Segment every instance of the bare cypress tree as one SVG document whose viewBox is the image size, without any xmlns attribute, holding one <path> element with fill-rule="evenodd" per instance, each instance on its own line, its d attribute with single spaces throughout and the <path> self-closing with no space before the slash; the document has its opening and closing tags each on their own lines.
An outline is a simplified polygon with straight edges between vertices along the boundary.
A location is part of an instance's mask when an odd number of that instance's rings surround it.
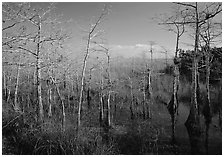
<svg viewBox="0 0 224 157">
<path fill-rule="evenodd" d="M 96 32 L 96 30 L 99 25 L 103 19 L 108 13 L 108 9 L 107 6 L 105 6 L 101 14 L 94 24 L 92 24 L 90 30 L 88 31 L 87 40 L 86 50 L 84 51 L 86 51 L 84 56 L 82 69 L 81 82 L 81 86 L 79 99 L 78 108 L 78 119 L 77 121 L 78 125 L 77 123 L 78 129 L 81 125 L 81 112 L 82 104 L 83 94 L 84 86 L 85 74 L 87 62 L 88 58 L 90 53 L 91 45 L 90 45 L 93 38 L 97 36 L 99 32 Z"/>
<path fill-rule="evenodd" d="M 221 36 L 221 29 L 218 27 L 216 27 L 220 25 L 216 25 L 213 21 L 212 23 L 212 19 L 208 19 L 206 22 L 206 23 L 202 28 L 200 34 L 201 39 L 203 40 L 200 42 L 205 44 L 202 46 L 202 50 L 204 53 L 205 59 L 206 79 L 205 77 L 206 87 L 206 98 L 204 106 L 202 112 L 204 116 L 206 128 L 205 129 L 206 137 L 205 135 L 205 140 L 206 154 L 208 154 L 208 139 L 209 135 L 208 133 L 211 121 L 212 121 L 211 107 L 210 88 L 210 80 L 211 62 L 211 43 L 215 41 L 214 40 Z M 207 15 L 205 16 L 209 16 L 210 12 L 209 8 L 207 5 L 206 13 Z"/>
<path fill-rule="evenodd" d="M 3 11 L 6 18 L 4 23 L 10 22 L 3 27 L 3 31 L 5 31 L 4 36 L 4 43 L 3 41 L 4 52 L 15 51 L 20 51 L 27 54 L 31 59 L 32 57 L 36 61 L 35 66 L 35 76 L 36 80 L 37 101 L 38 99 L 37 108 L 37 113 L 39 116 L 39 121 L 42 122 L 44 117 L 43 105 L 42 100 L 42 82 L 41 69 L 44 67 L 42 58 L 44 53 L 43 49 L 45 45 L 55 46 L 60 46 L 61 42 L 67 38 L 67 35 L 62 33 L 62 30 L 58 31 L 57 32 L 57 28 L 55 27 L 59 25 L 58 19 L 52 19 L 51 13 L 54 8 L 54 3 L 52 3 L 45 8 L 35 8 L 30 6 L 30 3 L 3 3 Z M 54 27 L 56 29 L 51 31 L 45 31 L 49 25 Z M 13 33 L 7 36 L 7 31 L 12 31 Z M 31 30 L 27 29 L 30 27 L 34 28 Z M 19 26 L 19 33 L 16 31 Z"/>
<path fill-rule="evenodd" d="M 174 21 L 161 23 L 162 24 L 175 25 L 176 27 L 177 40 L 175 56 L 174 61 L 175 66 L 174 69 L 174 86 L 173 95 L 171 101 L 173 101 L 173 103 L 168 103 L 175 108 L 177 101 L 175 101 L 176 96 L 178 88 L 179 73 L 178 66 L 177 66 L 179 62 L 177 57 L 178 49 L 178 45 L 180 36 L 184 33 L 184 26 L 186 25 L 190 25 L 194 24 L 193 28 L 195 29 L 195 36 L 194 51 L 193 55 L 192 72 L 192 83 L 191 88 L 192 86 L 191 104 L 190 113 L 188 118 L 185 124 L 188 129 L 189 133 L 192 133 L 192 129 L 194 129 L 194 135 L 189 135 L 189 136 L 197 138 L 199 138 L 200 132 L 199 108 L 198 101 L 200 93 L 198 75 L 199 47 L 199 36 L 200 28 L 205 22 L 207 20 L 214 17 L 215 16 L 221 11 L 220 8 L 220 4 L 218 4 L 213 8 L 215 8 L 211 14 L 204 16 L 200 16 L 204 13 L 203 11 L 199 13 L 198 7 L 198 3 L 193 4 L 189 3 L 174 3 L 184 7 L 183 8 L 185 9 L 181 9 L 177 11 L 175 16 L 178 17 Z M 193 141 L 199 141 L 196 139 L 191 141 L 192 145 L 192 153 L 198 153 L 199 149 L 198 151 L 197 145 L 193 146 L 193 145 L 198 143 Z M 168 20 L 172 20 L 174 18 L 169 16 Z M 174 108 L 171 107 L 173 111 Z"/>
<path fill-rule="evenodd" d="M 214 12 L 208 15 L 207 15 L 201 19 L 202 18 L 198 15 L 202 13 L 200 12 L 199 11 L 197 1 L 195 4 L 185 3 L 176 3 L 179 5 L 189 8 L 193 9 L 192 11 L 194 14 L 193 18 L 194 17 L 193 21 L 185 22 L 183 23 L 193 23 L 195 24 L 194 29 L 195 27 L 195 39 L 194 50 L 192 68 L 192 89 L 191 104 L 190 113 L 187 120 L 185 124 L 188 130 L 189 135 L 192 148 L 192 154 L 196 154 L 200 153 L 199 147 L 198 144 L 200 140 L 201 131 L 200 126 L 199 111 L 198 98 L 199 90 L 198 81 L 199 83 L 198 76 L 198 70 L 199 42 L 199 35 L 201 26 L 205 23 L 205 21 L 216 16 L 220 11 L 221 13 L 221 4 L 216 5 L 215 8 Z"/>
<path fill-rule="evenodd" d="M 164 20 L 166 21 L 163 23 L 159 23 L 161 24 L 165 24 L 174 25 L 175 27 L 174 29 L 170 28 L 169 27 L 169 31 L 171 31 L 175 33 L 176 35 L 176 45 L 175 49 L 174 64 L 174 70 L 173 89 L 173 93 L 170 100 L 169 105 L 168 103 L 167 107 L 171 116 L 172 130 L 172 142 L 175 143 L 175 130 L 176 112 L 178 115 L 178 98 L 177 93 L 178 95 L 179 79 L 179 60 L 178 56 L 179 50 L 179 44 L 180 38 L 183 34 L 185 30 L 184 24 L 184 20 L 182 24 L 177 24 L 176 21 L 179 20 L 179 15 L 177 14 L 178 15 L 168 18 L 169 21 Z M 170 19 L 171 21 L 173 23 L 170 23 Z"/>
</svg>

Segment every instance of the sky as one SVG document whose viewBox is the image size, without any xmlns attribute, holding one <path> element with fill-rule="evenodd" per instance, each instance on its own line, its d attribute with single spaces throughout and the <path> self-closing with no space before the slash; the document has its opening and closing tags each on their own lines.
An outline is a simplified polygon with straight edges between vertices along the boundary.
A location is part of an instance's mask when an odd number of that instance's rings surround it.
<svg viewBox="0 0 224 157">
<path fill-rule="evenodd" d="M 163 46 L 168 52 L 168 56 L 173 57 L 175 49 L 176 37 L 174 33 L 166 31 L 163 26 L 159 26 L 152 18 L 157 16 L 160 14 L 170 13 L 175 5 L 175 4 L 167 2 L 140 2 L 142 3 L 134 2 L 115 2 L 111 3 L 106 3 L 111 6 L 111 10 L 109 14 L 106 18 L 102 23 L 100 27 L 104 32 L 103 37 L 106 41 L 113 55 L 119 55 L 129 57 L 139 55 L 150 50 L 150 41 L 154 41 L 156 43 L 153 47 L 154 52 L 154 57 L 162 58 L 166 56 L 160 52 L 164 51 Z M 103 8 L 105 3 L 101 2 L 67 2 L 65 3 L 57 3 L 56 7 L 57 13 L 63 15 L 63 20 L 70 20 L 72 21 L 69 26 L 69 29 L 73 32 L 70 47 L 74 51 L 79 51 L 83 49 L 86 43 L 86 41 L 82 38 L 86 35 L 83 31 L 83 29 L 88 29 L 90 23 L 99 16 Z M 181 39 L 180 48 L 187 49 L 194 49 L 185 43 L 193 44 L 193 40 L 188 35 L 184 35 Z"/>
</svg>

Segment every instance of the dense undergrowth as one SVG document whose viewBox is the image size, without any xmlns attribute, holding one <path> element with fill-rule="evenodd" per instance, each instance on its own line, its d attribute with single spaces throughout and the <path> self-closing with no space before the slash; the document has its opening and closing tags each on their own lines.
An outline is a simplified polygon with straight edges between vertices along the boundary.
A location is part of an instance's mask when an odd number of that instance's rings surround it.
<svg viewBox="0 0 224 157">
<path fill-rule="evenodd" d="M 170 128 L 165 128 L 165 125 L 169 126 L 169 124 L 163 123 L 164 118 L 166 120 L 170 118 L 168 112 L 162 113 L 162 110 L 166 110 L 166 106 L 161 104 L 161 99 L 166 102 L 168 102 L 172 93 L 172 76 L 164 75 L 153 80 L 154 103 L 152 107 L 152 118 L 145 120 L 141 115 L 132 120 L 130 119 L 129 104 L 128 106 L 129 100 L 124 103 L 118 102 L 116 112 L 112 114 L 112 126 L 107 134 L 106 134 L 100 126 L 98 120 L 99 113 L 96 106 L 90 109 L 86 107 L 82 117 L 82 126 L 77 133 L 76 123 L 77 115 L 73 113 L 73 111 L 66 110 L 66 123 L 65 131 L 62 130 L 61 122 L 57 115 L 47 118 L 46 115 L 43 123 L 39 124 L 35 122 L 35 117 L 33 112 L 17 113 L 12 108 L 13 105 L 3 100 L 2 118 L 2 133 L 3 137 L 2 142 L 3 154 L 25 154 L 29 155 L 42 154 L 55 154 L 59 155 L 78 154 L 83 154 L 87 155 L 94 154 L 107 154 L 111 155 L 116 154 L 130 154 L 134 155 L 141 154 L 190 154 L 190 146 L 186 144 L 172 144 L 170 141 L 171 135 L 169 131 L 167 132 Z M 215 115 L 219 112 L 221 107 L 220 102 L 220 91 L 218 86 L 212 86 L 211 90 L 212 114 Z M 179 99 L 181 103 L 189 104 L 191 91 L 189 82 L 182 80 L 179 91 Z M 205 96 L 205 85 L 200 83 L 201 91 L 201 97 Z M 178 139 L 183 143 L 184 139 Z M 203 108 L 203 103 L 201 103 L 201 108 Z"/>
</svg>

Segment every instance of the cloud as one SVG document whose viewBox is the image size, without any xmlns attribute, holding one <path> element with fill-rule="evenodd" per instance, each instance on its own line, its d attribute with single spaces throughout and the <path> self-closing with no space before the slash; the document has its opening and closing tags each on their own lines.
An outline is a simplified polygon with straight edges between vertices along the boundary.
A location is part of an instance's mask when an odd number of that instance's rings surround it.
<svg viewBox="0 0 224 157">
<path fill-rule="evenodd" d="M 109 46 L 111 51 L 111 54 L 114 56 L 133 57 L 136 56 L 141 56 L 143 52 L 144 53 L 147 53 L 147 51 L 150 51 L 151 47 L 151 45 L 138 43 L 139 44 L 131 45 L 111 45 Z M 160 52 L 164 52 L 163 48 L 161 46 L 157 45 L 153 45 L 153 52 L 154 52 L 153 56 L 156 58 L 164 58 L 165 54 L 164 54 Z"/>
<path fill-rule="evenodd" d="M 110 45 L 110 47 L 109 45 L 110 49 L 131 49 L 135 47 L 132 45 Z"/>
<path fill-rule="evenodd" d="M 135 47 L 138 48 L 145 49 L 149 49 L 150 47 L 150 45 L 142 44 L 136 44 Z"/>
</svg>

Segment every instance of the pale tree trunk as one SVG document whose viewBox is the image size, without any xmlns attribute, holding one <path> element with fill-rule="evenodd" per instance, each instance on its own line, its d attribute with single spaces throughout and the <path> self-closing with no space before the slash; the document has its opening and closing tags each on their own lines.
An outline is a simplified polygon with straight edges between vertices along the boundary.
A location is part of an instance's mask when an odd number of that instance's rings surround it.
<svg viewBox="0 0 224 157">
<path fill-rule="evenodd" d="M 6 79 L 6 75 L 4 71 L 3 72 L 3 86 L 4 92 L 3 90 L 4 94 L 4 98 L 6 101 L 7 97 L 7 88 Z"/>
<path fill-rule="evenodd" d="M 20 112 L 21 110 L 21 109 L 17 101 L 18 97 L 17 99 L 18 95 L 18 90 L 19 84 L 20 70 L 21 66 L 20 68 L 20 62 L 21 56 L 20 54 L 19 59 L 17 70 L 17 73 L 16 84 L 14 96 L 15 96 L 14 99 L 14 108 L 15 112 Z"/>
<path fill-rule="evenodd" d="M 82 71 L 81 82 L 81 86 L 79 100 L 78 111 L 77 130 L 81 125 L 81 115 L 82 101 L 83 95 L 84 83 L 86 67 L 87 61 L 89 54 L 90 48 L 90 44 L 92 39 L 97 36 L 98 32 L 97 34 L 95 31 L 97 27 L 100 23 L 102 18 L 108 13 L 107 7 L 105 5 L 105 8 L 103 10 L 101 14 L 95 23 L 91 25 L 90 31 L 88 33 L 87 43 L 86 48 L 86 52 L 84 57 Z M 94 33 L 96 34 L 93 34 Z"/>
<path fill-rule="evenodd" d="M 107 48 L 106 52 L 107 56 L 107 73 L 108 77 L 107 75 L 108 79 L 108 83 L 107 81 L 108 85 L 108 89 L 109 87 L 108 92 L 107 108 L 108 112 L 107 113 L 108 126 L 111 126 L 111 108 L 110 110 L 111 106 L 110 102 L 111 92 L 111 85 L 110 70 L 110 58 L 109 51 Z"/>
<path fill-rule="evenodd" d="M 146 83 L 145 79 L 146 81 L 145 76 L 145 72 L 144 74 L 144 78 L 143 89 L 142 93 L 143 91 L 143 109 L 142 113 L 143 119 L 146 119 L 146 88 L 145 81 Z"/>
<path fill-rule="evenodd" d="M 148 82 L 147 80 L 148 84 L 148 100 L 149 98 L 148 105 L 147 114 L 147 118 L 151 118 L 152 117 L 151 112 L 151 107 L 153 103 L 152 100 L 153 102 L 152 93 L 151 78 L 151 71 L 148 67 L 148 78 L 147 76 Z M 151 68 L 152 70 L 152 65 Z"/>
<path fill-rule="evenodd" d="M 81 116 L 82 102 L 83 97 L 84 83 L 85 73 L 87 61 L 89 54 L 89 42 L 88 40 L 88 45 L 86 54 L 85 54 L 83 66 L 82 73 L 81 82 L 81 86 L 79 99 L 78 112 L 78 126 L 77 124 L 78 128 L 79 128 L 81 124 Z"/>
<path fill-rule="evenodd" d="M 48 117 L 52 117 L 52 89 L 50 85 L 50 83 L 48 83 L 48 93 L 47 91 L 48 95 L 48 107 L 49 105 L 48 112 Z"/>
<path fill-rule="evenodd" d="M 130 107 L 131 119 L 134 119 L 134 115 L 133 106 L 133 84 L 130 77 L 129 78 L 130 84 L 131 92 L 130 90 L 131 94 L 131 102 Z"/>
<path fill-rule="evenodd" d="M 151 81 L 152 79 L 153 63 L 153 49 L 152 51 L 153 42 L 151 42 L 151 47 L 150 51 L 151 55 L 150 60 L 150 69 L 148 66 L 147 71 L 147 73 L 148 77 L 147 75 L 148 90 L 148 99 L 147 114 L 147 118 L 152 118 L 152 115 L 151 108 L 153 104 L 153 94 Z"/>
<path fill-rule="evenodd" d="M 9 85 L 8 90 L 7 103 L 9 102 L 11 93 L 11 88 Z M 9 75 L 9 79 L 8 84 L 10 85 L 11 81 L 11 77 Z"/>
<path fill-rule="evenodd" d="M 179 106 L 178 102 L 178 98 L 177 93 L 178 95 L 179 79 L 179 66 L 178 68 L 179 61 L 178 57 L 179 45 L 180 35 L 181 37 L 179 30 L 179 28 L 176 24 L 177 28 L 177 32 L 178 32 L 177 34 L 176 47 L 174 61 L 174 73 L 173 88 L 173 92 L 171 100 L 168 106 L 169 109 L 172 108 L 170 111 L 172 127 L 172 143 L 174 143 L 176 142 L 175 135 L 175 129 L 176 117 L 178 114 L 178 106 Z"/>
<path fill-rule="evenodd" d="M 199 145 L 201 133 L 200 125 L 200 121 L 198 112 L 199 108 L 198 109 L 197 94 L 198 96 L 197 92 L 198 86 L 197 88 L 198 70 L 198 56 L 199 50 L 198 52 L 199 33 L 199 22 L 197 2 L 196 1 L 195 14 L 196 19 L 195 24 L 196 24 L 195 37 L 195 45 L 193 57 L 192 70 L 192 86 L 191 84 L 192 90 L 191 88 L 192 93 L 191 98 L 191 102 L 190 113 L 186 122 L 185 123 L 186 126 L 188 131 L 191 145 L 191 153 L 194 154 L 199 154 L 200 152 L 200 147 Z"/>
<path fill-rule="evenodd" d="M 42 96 L 41 81 L 41 63 L 40 54 L 40 50 L 41 42 L 40 44 L 41 36 L 41 24 L 40 20 L 41 20 L 39 16 L 38 31 L 37 46 L 36 61 L 37 62 L 36 65 L 36 76 L 37 92 L 38 101 L 39 113 L 39 121 L 42 122 L 44 117 L 43 105 L 42 102 Z"/>
<path fill-rule="evenodd" d="M 103 96 L 103 87 L 104 89 L 103 82 L 104 84 L 103 79 L 103 69 L 101 66 L 101 81 L 100 82 L 101 86 L 100 89 L 101 87 L 99 95 L 100 97 L 100 120 L 99 118 L 100 122 L 100 126 L 101 124 L 101 127 L 104 122 L 104 111 Z"/>
<path fill-rule="evenodd" d="M 107 105 L 107 118 L 108 122 L 106 123 L 108 123 L 108 127 L 111 126 L 111 111 L 110 102 L 111 94 L 109 90 L 108 94 Z"/>
<path fill-rule="evenodd" d="M 203 109 L 203 113 L 204 115 L 206 128 L 205 133 L 206 134 L 205 139 L 206 154 L 208 154 L 208 143 L 209 133 L 208 135 L 209 128 L 212 118 L 211 111 L 211 107 L 210 102 L 211 104 L 210 97 L 210 80 L 209 82 L 210 76 L 210 50 L 209 43 L 206 48 L 206 53 L 205 57 L 206 57 L 205 61 L 206 65 L 206 94 L 207 92 L 206 96 L 206 100 L 205 105 Z"/>
</svg>

